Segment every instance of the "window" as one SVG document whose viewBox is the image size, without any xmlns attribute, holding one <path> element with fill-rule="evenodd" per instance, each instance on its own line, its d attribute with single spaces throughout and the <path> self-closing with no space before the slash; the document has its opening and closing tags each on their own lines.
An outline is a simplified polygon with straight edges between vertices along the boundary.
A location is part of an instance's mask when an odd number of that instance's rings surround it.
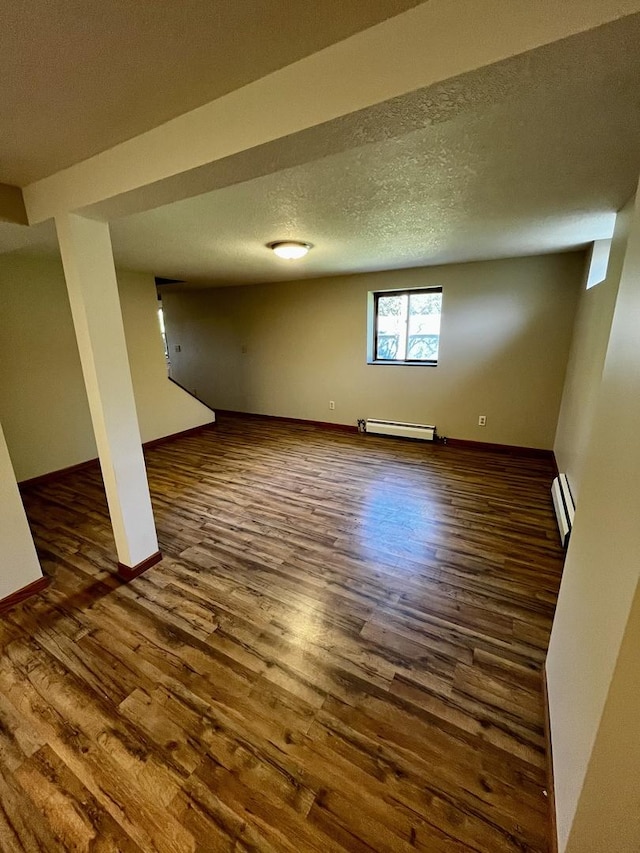
<svg viewBox="0 0 640 853">
<path fill-rule="evenodd" d="M 586 289 L 589 289 L 606 280 L 609 263 L 612 244 L 612 238 L 593 241 L 592 245 L 587 276 Z"/>
<path fill-rule="evenodd" d="M 433 288 L 372 293 L 370 302 L 372 317 L 369 352 L 369 363 L 408 364 L 436 365 L 438 360 L 442 296 L 442 287 Z"/>
<path fill-rule="evenodd" d="M 162 336 L 165 358 L 167 369 L 170 366 L 169 361 L 169 355 L 168 348 L 164 318 L 163 308 L 161 299 L 158 299 L 158 308 L 157 312 L 161 335 Z"/>
</svg>

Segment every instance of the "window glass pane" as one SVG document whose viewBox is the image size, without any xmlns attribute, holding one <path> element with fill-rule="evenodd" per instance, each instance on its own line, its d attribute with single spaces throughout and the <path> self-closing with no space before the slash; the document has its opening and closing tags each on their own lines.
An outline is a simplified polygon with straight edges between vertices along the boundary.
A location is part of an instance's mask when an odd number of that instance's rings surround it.
<svg viewBox="0 0 640 853">
<path fill-rule="evenodd" d="M 418 293 L 410 294 L 409 303 L 407 359 L 416 360 L 437 360 L 438 354 L 441 312 L 442 295 L 439 291 L 435 293 Z"/>
<path fill-rule="evenodd" d="M 437 360 L 439 344 L 439 335 L 410 335 L 408 340 L 407 359 L 412 360 Z"/>
<path fill-rule="evenodd" d="M 386 295 L 378 297 L 377 340 L 377 358 L 383 360 L 403 360 L 406 356 L 406 331 L 408 300 L 406 293 L 399 295 Z"/>
<path fill-rule="evenodd" d="M 439 316 L 441 312 L 442 294 L 441 292 L 414 293 L 410 294 L 410 314 L 424 316 L 435 315 Z"/>
<path fill-rule="evenodd" d="M 398 348 L 400 339 L 398 335 L 385 335 L 379 334 L 378 336 L 377 359 L 392 360 L 397 359 L 398 355 Z"/>
</svg>

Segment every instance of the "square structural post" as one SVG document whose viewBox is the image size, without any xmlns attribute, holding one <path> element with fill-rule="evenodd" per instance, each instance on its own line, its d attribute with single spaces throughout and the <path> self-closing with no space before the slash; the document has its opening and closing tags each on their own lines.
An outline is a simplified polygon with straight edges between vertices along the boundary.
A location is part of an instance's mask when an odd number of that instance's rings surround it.
<svg viewBox="0 0 640 853">
<path fill-rule="evenodd" d="M 56 217 L 56 225 L 72 315 L 118 557 L 118 576 L 129 581 L 162 558 L 159 552 L 133 391 L 108 223 L 91 220 L 72 213 Z"/>
</svg>

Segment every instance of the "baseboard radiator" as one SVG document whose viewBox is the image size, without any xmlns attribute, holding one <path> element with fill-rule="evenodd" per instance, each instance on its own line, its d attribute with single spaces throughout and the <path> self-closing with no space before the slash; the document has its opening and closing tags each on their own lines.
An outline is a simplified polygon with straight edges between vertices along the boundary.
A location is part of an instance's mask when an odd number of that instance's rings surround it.
<svg viewBox="0 0 640 853">
<path fill-rule="evenodd" d="M 436 436 L 436 427 L 432 425 L 406 423 L 394 421 L 371 419 L 367 419 L 366 424 L 366 432 L 381 435 L 408 438 L 429 441 L 433 441 Z"/>
<path fill-rule="evenodd" d="M 575 506 L 567 478 L 566 474 L 560 474 L 553 480 L 551 491 L 555 511 L 561 540 L 563 547 L 567 546 L 573 524 L 575 512 Z"/>
</svg>

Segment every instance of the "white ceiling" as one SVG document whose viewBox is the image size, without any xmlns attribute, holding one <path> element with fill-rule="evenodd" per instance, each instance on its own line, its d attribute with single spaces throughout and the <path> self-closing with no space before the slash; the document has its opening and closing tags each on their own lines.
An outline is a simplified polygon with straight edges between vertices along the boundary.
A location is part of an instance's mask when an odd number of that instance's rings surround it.
<svg viewBox="0 0 640 853">
<path fill-rule="evenodd" d="M 569 250 L 611 234 L 612 215 L 634 191 L 640 169 L 640 51 L 640 16 L 633 17 L 466 76 L 453 85 L 420 94 L 428 108 L 424 127 L 384 141 L 351 147 L 340 153 L 112 223 L 112 234 L 118 260 L 124 265 L 153 271 L 158 275 L 208 284 L 243 283 Z M 288 238 L 310 241 L 316 246 L 306 259 L 297 263 L 278 260 L 264 246 L 268 241 Z M 390 102 L 388 110 L 404 128 L 408 122 L 398 103 Z"/>
<path fill-rule="evenodd" d="M 419 4 L 418 0 L 266 0 L 79 0 L 4 0 L 0 5 L 0 99 L 3 117 L 0 139 L 0 182 L 22 186 L 63 169 L 347 37 Z"/>
<path fill-rule="evenodd" d="M 389 103 L 282 142 L 265 156 L 255 179 L 237 182 L 203 195 L 112 222 L 115 258 L 121 266 L 204 285 L 234 284 L 570 250 L 610 234 L 613 212 L 621 207 L 637 185 L 640 158 L 640 15 L 635 15 Z M 264 247 L 268 241 L 289 238 L 314 242 L 315 249 L 300 263 L 281 262 Z M 50 225 L 18 232 L 33 234 L 31 246 L 20 251 L 55 251 L 55 235 Z M 6 234 L 0 224 L 0 251 L 9 251 L 17 237 Z"/>
</svg>

